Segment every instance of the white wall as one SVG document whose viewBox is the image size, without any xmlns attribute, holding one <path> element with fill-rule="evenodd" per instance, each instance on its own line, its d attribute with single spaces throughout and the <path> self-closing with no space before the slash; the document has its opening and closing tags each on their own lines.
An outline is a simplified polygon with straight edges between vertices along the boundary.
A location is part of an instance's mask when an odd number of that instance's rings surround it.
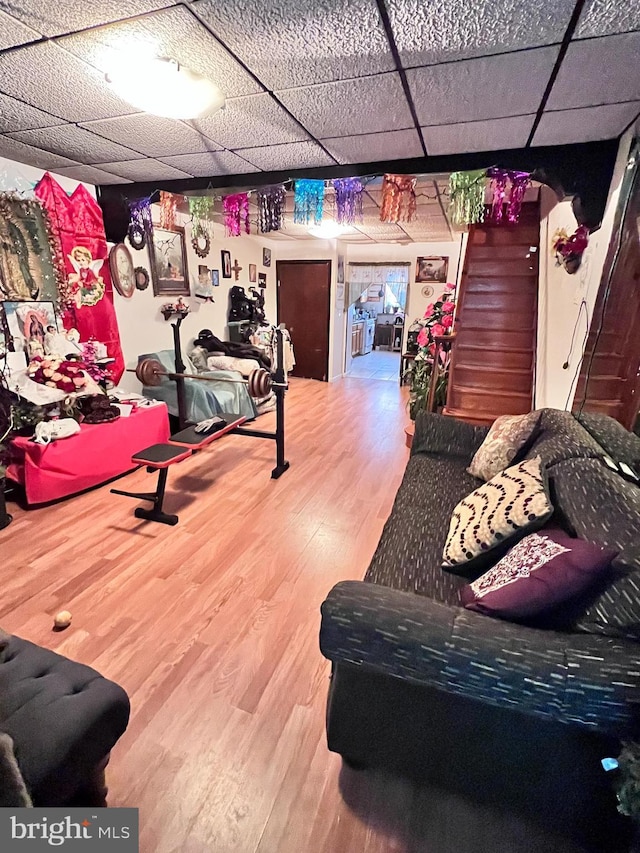
<svg viewBox="0 0 640 853">
<path fill-rule="evenodd" d="M 556 266 L 551 250 L 551 241 L 557 228 L 565 228 L 570 235 L 578 227 L 569 201 L 558 202 L 553 192 L 543 186 L 541 193 L 541 214 L 537 357 L 535 407 L 571 408 L 585 340 L 593 312 L 611 236 L 621 183 L 627 163 L 633 131 L 629 131 L 621 140 L 604 217 L 601 228 L 591 236 L 580 268 L 576 274 L 570 275 L 561 267 Z M 570 355 L 572 334 L 574 338 L 573 351 Z M 563 370 L 563 364 L 568 361 L 568 367 Z"/>
<path fill-rule="evenodd" d="M 178 214 L 175 224 L 184 225 L 191 293 L 191 297 L 183 297 L 192 309 L 181 325 L 181 338 L 183 353 L 187 354 L 200 329 L 208 328 L 220 339 L 228 339 L 227 318 L 230 288 L 235 285 L 243 286 L 249 296 L 248 287 L 258 285 L 249 282 L 249 263 L 256 264 L 258 273 L 266 273 L 265 308 L 267 319 L 274 323 L 276 319 L 276 290 L 275 243 L 252 234 L 225 239 L 221 226 L 216 226 L 208 255 L 203 260 L 197 256 L 191 245 L 192 234 L 188 216 Z M 131 299 L 126 299 L 114 291 L 114 301 L 126 367 L 134 369 L 140 354 L 173 348 L 173 331 L 169 321 L 165 321 L 160 309 L 164 303 L 176 301 L 177 297 L 154 296 L 151 280 L 146 290 L 136 291 Z M 214 289 L 214 303 L 204 301 L 194 296 L 199 264 L 220 271 L 220 286 Z M 238 280 L 222 278 L 221 249 L 230 250 L 232 266 L 236 259 L 242 268 Z M 148 248 L 137 251 L 129 246 L 135 266 L 142 266 L 150 272 Z M 131 391 L 140 391 L 140 386 L 134 374 L 125 373 L 119 385 Z M 267 268 L 262 265 L 262 247 L 272 248 L 271 266 Z M 152 217 L 155 224 L 159 215 L 159 206 L 152 205 Z"/>
</svg>

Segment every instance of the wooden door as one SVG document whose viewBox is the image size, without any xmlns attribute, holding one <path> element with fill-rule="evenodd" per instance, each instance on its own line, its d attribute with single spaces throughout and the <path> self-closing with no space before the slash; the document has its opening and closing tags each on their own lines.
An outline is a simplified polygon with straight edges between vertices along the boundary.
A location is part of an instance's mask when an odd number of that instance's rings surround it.
<svg viewBox="0 0 640 853">
<path fill-rule="evenodd" d="M 458 302 L 456 325 L 457 336 L 453 349 L 445 413 L 478 423 L 492 423 L 498 415 L 528 413 L 532 405 L 536 348 L 539 228 L 539 208 L 537 203 L 524 203 L 519 221 L 516 225 L 483 223 L 471 227 L 467 247 Z"/>
<path fill-rule="evenodd" d="M 331 260 L 323 261 L 277 261 L 277 307 L 278 323 L 284 323 L 291 335 L 296 362 L 292 375 L 326 381 L 328 376 Z"/>
</svg>

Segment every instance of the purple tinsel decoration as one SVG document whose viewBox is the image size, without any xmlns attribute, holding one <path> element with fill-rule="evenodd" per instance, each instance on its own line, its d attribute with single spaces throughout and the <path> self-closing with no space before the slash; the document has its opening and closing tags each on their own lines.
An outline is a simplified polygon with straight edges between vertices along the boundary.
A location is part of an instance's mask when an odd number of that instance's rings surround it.
<svg viewBox="0 0 640 853">
<path fill-rule="evenodd" d="M 525 193 L 531 182 L 530 173 L 511 171 L 509 175 L 511 186 L 507 211 L 507 218 L 510 223 L 516 223 L 519 218 Z"/>
<path fill-rule="evenodd" d="M 223 208 L 225 220 L 226 236 L 240 236 L 243 231 L 248 234 L 250 233 L 248 200 L 248 194 L 245 192 L 225 196 L 223 199 Z"/>
<path fill-rule="evenodd" d="M 280 230 L 283 226 L 284 222 L 284 211 L 286 192 L 284 185 L 275 185 L 266 187 L 257 191 L 258 208 L 259 218 L 259 228 L 261 233 L 267 233 Z"/>
<path fill-rule="evenodd" d="M 496 224 L 501 222 L 505 214 L 505 201 L 506 203 L 506 218 L 509 223 L 513 224 L 518 222 L 525 193 L 531 181 L 529 173 L 493 167 L 487 171 L 487 177 L 491 179 L 491 187 L 493 194 L 489 219 Z M 507 203 L 506 200 L 506 189 L 509 182 L 511 186 Z"/>
<path fill-rule="evenodd" d="M 325 188 L 324 181 L 320 180 L 303 179 L 295 181 L 294 207 L 294 223 L 299 224 L 308 225 L 312 216 L 315 225 L 320 225 L 322 221 Z"/>
<path fill-rule="evenodd" d="M 139 232 L 148 235 L 152 229 L 151 204 L 151 197 L 147 197 L 130 202 L 129 206 L 130 216 L 130 223 Z"/>
<path fill-rule="evenodd" d="M 333 181 L 335 193 L 336 207 L 336 223 L 341 224 L 353 225 L 356 222 L 362 222 L 363 216 L 363 205 L 362 198 L 363 186 L 361 181 L 357 178 L 348 178 L 344 179 L 337 179 Z"/>
<path fill-rule="evenodd" d="M 487 170 L 487 175 L 491 180 L 490 188 L 493 194 L 490 212 L 488 217 L 490 221 L 497 224 L 502 221 L 504 210 L 504 204 L 506 196 L 506 189 L 509 178 L 509 174 L 508 170 L 495 167 Z"/>
</svg>

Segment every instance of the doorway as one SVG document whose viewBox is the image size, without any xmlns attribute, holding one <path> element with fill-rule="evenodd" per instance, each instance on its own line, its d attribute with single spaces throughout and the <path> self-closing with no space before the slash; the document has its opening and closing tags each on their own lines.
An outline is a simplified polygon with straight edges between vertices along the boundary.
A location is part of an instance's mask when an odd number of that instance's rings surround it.
<svg viewBox="0 0 640 853">
<path fill-rule="evenodd" d="M 328 379 L 331 269 L 331 261 L 301 261 L 276 261 L 277 285 L 277 323 L 284 323 L 290 334 L 294 348 L 296 363 L 291 375 L 324 381 Z"/>
<path fill-rule="evenodd" d="M 406 263 L 348 263 L 347 280 L 349 296 L 349 307 L 347 312 L 345 374 L 351 377 L 395 381 L 399 381 L 401 356 L 404 338 L 405 315 L 410 264 Z"/>
</svg>

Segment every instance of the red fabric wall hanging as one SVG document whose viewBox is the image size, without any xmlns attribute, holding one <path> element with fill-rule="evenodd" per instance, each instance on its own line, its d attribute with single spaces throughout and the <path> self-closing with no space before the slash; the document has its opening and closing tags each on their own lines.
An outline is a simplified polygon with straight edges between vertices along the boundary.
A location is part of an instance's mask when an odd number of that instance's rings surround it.
<svg viewBox="0 0 640 853">
<path fill-rule="evenodd" d="M 69 196 L 50 174 L 46 173 L 35 188 L 35 195 L 49 214 L 53 231 L 59 242 L 67 279 L 67 289 L 61 295 L 62 317 L 65 328 L 77 328 L 82 342 L 93 338 L 105 344 L 109 357 L 116 359 L 110 370 L 114 383 L 118 382 L 124 370 L 124 360 L 120 342 L 117 320 L 113 303 L 113 292 L 108 261 L 108 251 L 102 212 L 97 202 L 82 184 Z"/>
</svg>

